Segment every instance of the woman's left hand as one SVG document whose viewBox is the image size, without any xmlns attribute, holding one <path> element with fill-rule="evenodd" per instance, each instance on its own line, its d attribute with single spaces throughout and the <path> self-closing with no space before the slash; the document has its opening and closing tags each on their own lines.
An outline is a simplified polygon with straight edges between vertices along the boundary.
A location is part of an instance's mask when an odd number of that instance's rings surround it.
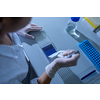
<svg viewBox="0 0 100 100">
<path fill-rule="evenodd" d="M 27 34 L 28 32 L 33 31 L 38 31 L 42 30 L 42 27 L 40 27 L 34 24 L 31 23 L 30 22 L 27 26 L 17 31 L 16 33 L 22 36 L 27 37 L 34 39 L 34 36 Z"/>
</svg>

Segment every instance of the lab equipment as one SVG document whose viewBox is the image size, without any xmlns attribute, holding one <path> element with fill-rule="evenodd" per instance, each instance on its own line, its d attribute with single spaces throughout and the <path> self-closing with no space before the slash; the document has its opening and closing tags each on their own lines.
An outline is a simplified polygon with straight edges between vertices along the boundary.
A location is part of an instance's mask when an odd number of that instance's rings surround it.
<svg viewBox="0 0 100 100">
<path fill-rule="evenodd" d="M 66 56 L 63 56 L 63 54 L 65 50 L 61 50 L 57 52 L 56 52 L 49 56 L 48 55 L 49 59 L 55 60 L 53 59 L 58 58 L 59 58 L 63 57 L 68 58 L 72 57 L 73 54 L 75 54 L 79 53 L 79 51 L 75 51 L 75 52 Z"/>
<path fill-rule="evenodd" d="M 49 59 L 53 60 L 57 58 L 59 54 L 61 54 L 66 50 L 61 50 L 59 51 L 54 53 L 48 56 Z"/>
<path fill-rule="evenodd" d="M 87 69 L 78 75 L 78 76 L 84 85 L 85 84 L 92 84 L 96 83 L 97 84 L 99 80 L 99 84 L 100 82 L 100 73 L 93 64 L 92 66 L 91 66 Z M 97 81 L 97 79 L 98 79 L 98 80 Z"/>
<path fill-rule="evenodd" d="M 42 48 L 42 49 L 48 59 L 48 56 L 56 52 L 56 51 L 52 44 L 48 45 L 47 46 Z"/>
<path fill-rule="evenodd" d="M 84 17 L 85 20 L 84 21 L 85 23 L 91 30 L 92 31 L 95 33 L 99 32 L 100 30 L 100 17 Z"/>
<path fill-rule="evenodd" d="M 87 33 L 87 31 L 85 35 L 91 40 L 95 42 L 99 47 L 100 45 L 100 43 L 97 41 L 100 41 L 100 17 L 84 17 L 82 20 L 83 25 L 88 28 L 87 29 L 87 30 L 91 31 Z"/>
<path fill-rule="evenodd" d="M 84 76 L 84 77 L 81 78 L 81 80 L 83 80 L 91 75 L 97 71 L 95 70 L 92 71 Z"/>
<path fill-rule="evenodd" d="M 80 17 L 70 17 L 72 18 L 68 21 L 66 30 L 68 33 L 69 34 L 74 36 L 75 38 L 79 38 L 81 36 L 79 34 L 74 31 L 77 29 L 77 22 L 79 21 Z"/>
<path fill-rule="evenodd" d="M 75 51 L 75 52 L 66 56 L 63 57 L 68 58 L 69 58 L 73 56 L 75 54 L 80 54 L 79 51 Z M 62 54 L 64 53 L 61 53 L 57 56 L 60 58 L 64 56 Z"/>
<path fill-rule="evenodd" d="M 80 43 L 79 42 L 79 46 L 81 49 L 86 55 L 95 66 L 98 70 L 99 72 L 100 70 L 100 54 L 93 46 L 88 40 L 86 40 L 84 41 Z"/>
</svg>

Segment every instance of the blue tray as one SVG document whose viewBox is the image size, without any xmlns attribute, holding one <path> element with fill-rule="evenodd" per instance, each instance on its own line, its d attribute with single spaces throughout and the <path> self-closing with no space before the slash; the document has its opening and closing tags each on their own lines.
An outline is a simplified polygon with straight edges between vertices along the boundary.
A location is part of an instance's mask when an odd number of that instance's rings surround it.
<svg viewBox="0 0 100 100">
<path fill-rule="evenodd" d="M 100 72 L 100 54 L 93 46 L 88 40 L 86 40 L 84 41 L 80 43 L 79 42 L 79 46 L 81 49 L 86 55 L 95 66 Z"/>
</svg>

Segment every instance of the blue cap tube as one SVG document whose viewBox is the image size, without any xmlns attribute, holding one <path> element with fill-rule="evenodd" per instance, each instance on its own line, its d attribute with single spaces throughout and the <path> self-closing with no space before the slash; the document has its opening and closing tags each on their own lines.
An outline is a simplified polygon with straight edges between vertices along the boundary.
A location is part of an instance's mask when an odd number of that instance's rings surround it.
<svg viewBox="0 0 100 100">
<path fill-rule="evenodd" d="M 75 22 L 78 22 L 80 18 L 81 17 L 71 17 L 71 20 Z"/>
</svg>

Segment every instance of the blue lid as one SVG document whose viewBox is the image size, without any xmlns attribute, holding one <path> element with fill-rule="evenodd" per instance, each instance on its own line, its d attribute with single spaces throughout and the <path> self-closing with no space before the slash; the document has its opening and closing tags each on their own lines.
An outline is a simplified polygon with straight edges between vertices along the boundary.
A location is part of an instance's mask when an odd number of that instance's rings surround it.
<svg viewBox="0 0 100 100">
<path fill-rule="evenodd" d="M 75 22 L 78 22 L 80 18 L 81 17 L 71 17 L 71 20 Z"/>
</svg>

